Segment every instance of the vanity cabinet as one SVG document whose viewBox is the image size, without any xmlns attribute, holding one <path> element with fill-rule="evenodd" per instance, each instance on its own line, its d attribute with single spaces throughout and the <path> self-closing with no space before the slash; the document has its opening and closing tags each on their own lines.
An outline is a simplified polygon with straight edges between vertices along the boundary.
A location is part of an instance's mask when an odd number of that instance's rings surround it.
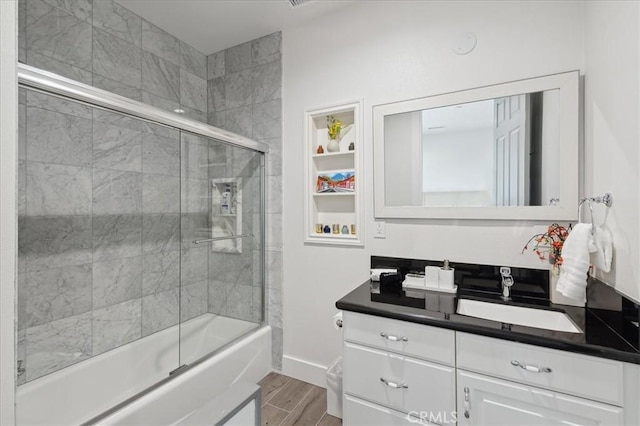
<svg viewBox="0 0 640 426">
<path fill-rule="evenodd" d="M 343 312 L 343 381 L 344 397 L 343 419 L 345 425 L 374 424 L 421 424 L 498 425 L 510 426 L 525 425 L 638 425 L 640 420 L 638 401 L 640 397 L 640 366 L 613 360 L 557 350 L 408 322 L 351 312 Z"/>
</svg>

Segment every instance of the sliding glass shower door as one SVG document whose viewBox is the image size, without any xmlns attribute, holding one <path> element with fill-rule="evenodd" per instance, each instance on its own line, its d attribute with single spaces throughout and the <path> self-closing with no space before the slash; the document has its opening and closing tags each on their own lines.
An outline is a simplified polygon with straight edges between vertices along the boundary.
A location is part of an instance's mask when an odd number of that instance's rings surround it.
<svg viewBox="0 0 640 426">
<path fill-rule="evenodd" d="M 180 341 L 181 363 L 188 364 L 232 341 L 259 325 L 263 320 L 263 213 L 263 154 L 183 131 L 181 137 L 181 209 L 182 248 L 181 257 L 181 337 Z"/>
</svg>

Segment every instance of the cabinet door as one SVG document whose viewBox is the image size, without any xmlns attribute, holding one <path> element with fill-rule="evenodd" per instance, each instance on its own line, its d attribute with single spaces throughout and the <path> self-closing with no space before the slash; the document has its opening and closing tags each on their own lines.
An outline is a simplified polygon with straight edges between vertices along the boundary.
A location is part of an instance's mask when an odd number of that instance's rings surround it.
<svg viewBox="0 0 640 426">
<path fill-rule="evenodd" d="M 411 415 L 403 413 L 362 400 L 345 394 L 344 401 L 343 424 L 346 426 L 388 426 L 433 425 L 425 420 L 421 420 Z M 414 414 L 419 415 L 419 413 Z"/>
<path fill-rule="evenodd" d="M 526 426 L 543 425 L 623 425 L 623 412 L 622 408 L 532 387 L 464 371 L 458 370 L 457 393 L 458 425 Z"/>
</svg>

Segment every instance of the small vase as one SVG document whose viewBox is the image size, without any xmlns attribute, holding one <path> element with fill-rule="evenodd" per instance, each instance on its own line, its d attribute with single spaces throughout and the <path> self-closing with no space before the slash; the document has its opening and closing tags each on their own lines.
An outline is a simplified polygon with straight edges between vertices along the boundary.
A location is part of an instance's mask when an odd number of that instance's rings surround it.
<svg viewBox="0 0 640 426">
<path fill-rule="evenodd" d="M 327 145 L 327 151 L 330 152 L 338 152 L 340 151 L 339 140 L 337 139 L 330 139 L 329 143 Z"/>
</svg>

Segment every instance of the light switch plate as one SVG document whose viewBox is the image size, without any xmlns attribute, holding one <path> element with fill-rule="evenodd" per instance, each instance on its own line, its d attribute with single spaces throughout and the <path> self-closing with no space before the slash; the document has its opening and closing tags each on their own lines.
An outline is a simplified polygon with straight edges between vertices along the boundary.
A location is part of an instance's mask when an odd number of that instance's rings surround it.
<svg viewBox="0 0 640 426">
<path fill-rule="evenodd" d="M 373 237 L 376 238 L 382 239 L 386 238 L 386 222 L 382 221 L 377 221 L 375 222 L 374 223 L 374 233 Z"/>
</svg>

